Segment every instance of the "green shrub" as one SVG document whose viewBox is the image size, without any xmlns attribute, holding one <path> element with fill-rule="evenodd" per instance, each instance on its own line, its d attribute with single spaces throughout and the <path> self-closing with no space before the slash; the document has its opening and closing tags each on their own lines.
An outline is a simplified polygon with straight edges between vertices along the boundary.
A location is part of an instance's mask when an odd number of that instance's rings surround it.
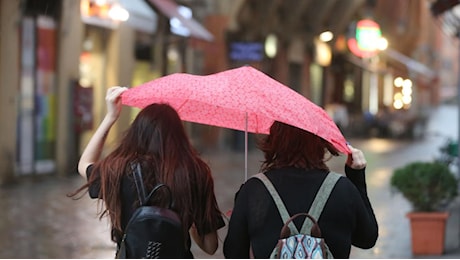
<svg viewBox="0 0 460 260">
<path fill-rule="evenodd" d="M 431 212 L 440 210 L 457 196 L 457 181 L 451 172 L 447 165 L 437 162 L 413 162 L 403 167 L 396 169 L 391 179 L 391 186 L 399 191 L 412 205 L 414 211 L 420 211 Z"/>
</svg>

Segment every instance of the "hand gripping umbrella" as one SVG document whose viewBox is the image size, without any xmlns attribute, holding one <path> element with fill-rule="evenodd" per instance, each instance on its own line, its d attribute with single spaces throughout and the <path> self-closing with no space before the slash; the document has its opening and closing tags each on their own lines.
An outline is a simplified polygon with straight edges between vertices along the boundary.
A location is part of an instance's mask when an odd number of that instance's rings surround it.
<svg viewBox="0 0 460 260">
<path fill-rule="evenodd" d="M 350 153 L 345 139 L 337 126 L 324 109 L 315 104 L 300 94 L 260 71 L 250 66 L 245 66 L 205 76 L 182 73 L 171 74 L 145 83 L 125 91 L 122 95 L 122 104 L 142 108 L 153 103 L 167 103 L 176 109 L 182 120 L 192 122 L 245 131 L 245 172 L 247 180 L 247 133 L 268 134 L 273 121 L 279 121 L 299 128 L 312 133 L 329 142 L 342 153 Z"/>
</svg>

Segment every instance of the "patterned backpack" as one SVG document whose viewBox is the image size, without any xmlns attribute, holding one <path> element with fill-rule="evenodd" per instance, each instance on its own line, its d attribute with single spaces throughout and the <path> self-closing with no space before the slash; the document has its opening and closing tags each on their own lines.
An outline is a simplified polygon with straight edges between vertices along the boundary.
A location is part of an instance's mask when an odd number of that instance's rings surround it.
<svg viewBox="0 0 460 260">
<path fill-rule="evenodd" d="M 270 258 L 276 258 L 289 259 L 298 258 L 302 259 L 319 258 L 334 258 L 323 238 L 317 221 L 332 190 L 341 175 L 336 173 L 330 172 L 323 182 L 318 192 L 308 213 L 300 213 L 290 216 L 278 193 L 268 178 L 262 172 L 254 176 L 258 178 L 262 181 L 271 195 L 279 211 L 284 224 L 280 233 L 280 237 L 277 244 L 271 253 Z M 301 216 L 305 216 L 305 220 L 300 231 L 300 233 L 292 221 L 296 218 Z"/>
</svg>

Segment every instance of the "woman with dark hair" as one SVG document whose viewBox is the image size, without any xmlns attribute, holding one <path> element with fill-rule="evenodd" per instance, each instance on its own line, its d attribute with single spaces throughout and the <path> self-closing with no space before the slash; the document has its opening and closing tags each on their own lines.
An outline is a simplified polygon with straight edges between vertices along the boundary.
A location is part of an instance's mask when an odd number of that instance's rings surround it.
<svg viewBox="0 0 460 260">
<path fill-rule="evenodd" d="M 87 189 L 91 198 L 101 199 L 106 207 L 100 211 L 100 219 L 108 214 L 112 227 L 112 240 L 119 245 L 125 228 L 133 212 L 139 205 L 137 193 L 132 175 L 131 163 L 139 163 L 142 170 L 144 184 L 148 192 L 158 183 L 163 183 L 170 187 L 174 200 L 174 211 L 178 213 L 184 228 L 184 234 L 187 239 L 184 243 L 188 246 L 189 255 L 184 257 L 194 258 L 190 250 L 191 243 L 190 234 L 201 249 L 210 255 L 214 254 L 218 246 L 217 230 L 224 226 L 223 218 L 217 204 L 214 192 L 214 185 L 209 166 L 201 159 L 190 143 L 178 114 L 172 107 L 166 104 L 152 104 L 142 109 L 127 130 L 118 146 L 104 158 L 100 158 L 107 135 L 110 129 L 119 117 L 122 105 L 120 96 L 127 88 L 113 87 L 108 89 L 106 94 L 107 114 L 95 132 L 82 154 L 78 164 L 78 171 L 83 178 L 87 179 L 87 183 L 69 196 L 74 196 Z M 153 203 L 162 203 L 155 199 Z"/>
<path fill-rule="evenodd" d="M 272 183 L 285 205 L 290 216 L 302 212 L 307 213 L 322 183 L 330 172 L 325 162 L 328 153 L 334 156 L 339 155 L 338 151 L 330 143 L 315 135 L 295 127 L 279 122 L 274 122 L 268 135 L 258 144 L 265 158 L 260 169 Z M 365 178 L 365 168 L 367 163 L 361 151 L 350 146 L 352 153 L 348 156 L 345 168 L 346 177 L 339 178 L 328 199 L 318 221 L 321 233 L 334 258 L 349 258 L 351 245 L 366 249 L 374 246 L 378 236 L 378 226 L 367 194 Z M 256 258 L 269 258 L 278 241 L 283 223 L 277 208 L 270 194 L 262 182 L 256 178 L 250 178 L 240 189 L 235 196 L 234 205 L 223 250 L 226 258 L 248 258 L 252 256 Z M 299 230 L 304 218 L 297 218 L 293 221 Z"/>
</svg>

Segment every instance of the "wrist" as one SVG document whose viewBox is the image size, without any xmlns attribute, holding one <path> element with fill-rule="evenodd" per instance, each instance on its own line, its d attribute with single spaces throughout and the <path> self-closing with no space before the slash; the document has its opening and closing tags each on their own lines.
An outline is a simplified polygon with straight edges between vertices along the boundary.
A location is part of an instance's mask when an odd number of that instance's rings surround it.
<svg viewBox="0 0 460 260">
<path fill-rule="evenodd" d="M 119 117 L 113 114 L 106 114 L 103 120 L 104 121 L 108 123 L 113 124 L 117 121 L 118 118 Z"/>
</svg>

